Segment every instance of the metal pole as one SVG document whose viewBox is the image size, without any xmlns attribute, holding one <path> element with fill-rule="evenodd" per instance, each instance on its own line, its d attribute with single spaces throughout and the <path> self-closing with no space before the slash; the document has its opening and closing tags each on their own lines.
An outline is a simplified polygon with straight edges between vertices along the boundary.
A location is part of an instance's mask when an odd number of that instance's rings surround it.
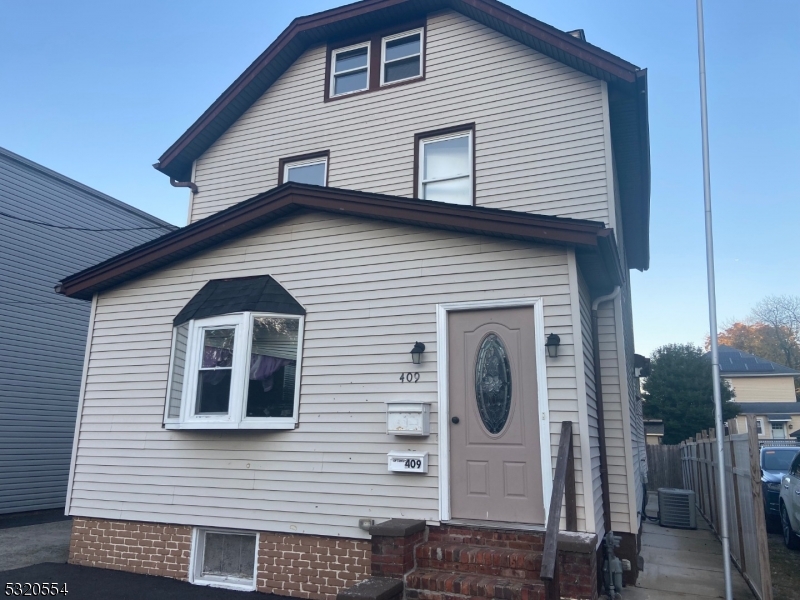
<svg viewBox="0 0 800 600">
<path fill-rule="evenodd" d="M 697 14 L 699 66 L 703 168 L 707 272 L 710 333 L 714 404 L 715 410 L 717 448 L 718 498 L 720 510 L 719 532 L 722 544 L 726 600 L 733 600 L 732 590 L 730 548 L 726 494 L 726 482 L 724 440 L 724 428 L 722 410 L 716 305 L 712 216 L 709 153 L 707 106 L 705 63 L 703 6 L 703 0 L 696 0 Z"/>
</svg>

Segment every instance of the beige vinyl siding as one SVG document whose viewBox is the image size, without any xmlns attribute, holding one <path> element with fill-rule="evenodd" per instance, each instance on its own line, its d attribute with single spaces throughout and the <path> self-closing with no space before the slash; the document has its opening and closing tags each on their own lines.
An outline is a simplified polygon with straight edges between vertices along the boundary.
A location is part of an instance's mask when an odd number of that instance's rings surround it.
<svg viewBox="0 0 800 600">
<path fill-rule="evenodd" d="M 436 432 L 436 303 L 542 296 L 546 331 L 562 336 L 559 357 L 547 365 L 553 459 L 561 420 L 578 418 L 575 364 L 567 249 L 529 246 L 523 243 L 319 213 L 298 215 L 99 295 L 80 427 L 70 513 L 74 515 L 274 531 L 367 537 L 357 526 L 358 517 L 438 519 L 438 442 L 435 433 L 426 439 L 396 438 L 385 433 L 385 401 L 403 399 L 426 400 L 433 403 L 431 431 Z M 173 317 L 210 278 L 272 274 L 307 309 L 298 429 L 291 431 L 166 431 L 162 427 Z M 388 474 L 385 453 L 406 448 L 430 452 L 430 473 L 426 476 Z M 413 369 L 408 352 L 416 340 L 426 343 L 418 384 L 400 383 L 399 374 Z M 577 461 L 579 528 L 585 521 L 581 462 Z"/>
<path fill-rule="evenodd" d="M 192 198 L 192 222 L 278 185 L 279 158 L 329 149 L 329 186 L 403 196 L 413 196 L 414 134 L 475 121 L 477 205 L 608 222 L 607 150 L 604 129 L 603 93 L 601 82 L 541 54 L 458 13 L 449 11 L 429 14 L 427 30 L 426 80 L 328 102 L 323 101 L 326 49 L 323 45 L 307 50 L 195 163 L 195 180 L 201 192 Z"/>
<path fill-rule="evenodd" d="M 628 470 L 630 469 L 630 451 L 626 450 L 625 419 L 624 411 L 628 411 L 627 396 L 623 407 L 622 395 L 624 387 L 620 377 L 620 368 L 619 361 L 625 361 L 618 348 L 618 319 L 614 302 L 608 301 L 600 304 L 598 308 L 598 329 L 602 390 L 605 424 L 611 515 L 611 529 L 623 532 L 630 531 Z"/>
<path fill-rule="evenodd" d="M 599 435 L 594 354 L 591 307 L 592 302 L 590 292 L 583 277 L 579 274 L 580 314 L 582 330 L 582 340 L 583 366 L 585 374 L 588 421 L 589 428 L 592 483 L 592 490 L 596 529 L 599 538 L 602 538 L 605 532 L 605 526 L 602 502 L 602 484 L 600 450 L 600 435 Z"/>
<path fill-rule="evenodd" d="M 755 376 L 751 377 L 725 377 L 731 384 L 734 390 L 736 402 L 796 402 L 795 392 L 794 378 L 790 376 L 784 377 L 768 376 Z"/>
<path fill-rule="evenodd" d="M 623 364 L 627 381 L 627 390 L 629 413 L 630 419 L 629 423 L 633 477 L 633 481 L 635 488 L 635 503 L 631 508 L 631 514 L 636 516 L 637 523 L 643 502 L 644 488 L 643 484 L 647 472 L 645 432 L 641 397 L 638 391 L 638 380 L 634 375 L 634 336 L 631 301 L 631 293 L 629 285 L 625 284 L 621 294 L 621 304 L 623 320 L 623 331 L 625 355 Z"/>
</svg>

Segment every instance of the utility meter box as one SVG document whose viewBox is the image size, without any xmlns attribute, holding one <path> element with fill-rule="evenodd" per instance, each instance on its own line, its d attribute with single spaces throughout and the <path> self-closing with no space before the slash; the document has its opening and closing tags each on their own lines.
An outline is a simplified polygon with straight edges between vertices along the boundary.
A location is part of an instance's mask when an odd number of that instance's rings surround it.
<svg viewBox="0 0 800 600">
<path fill-rule="evenodd" d="M 426 474 L 428 471 L 428 452 L 410 451 L 393 451 L 388 453 L 388 468 L 390 472 L 409 473 L 419 473 Z"/>
<path fill-rule="evenodd" d="M 430 412 L 431 404 L 428 402 L 389 402 L 387 405 L 387 434 L 406 436 L 426 436 L 430 435 Z"/>
</svg>

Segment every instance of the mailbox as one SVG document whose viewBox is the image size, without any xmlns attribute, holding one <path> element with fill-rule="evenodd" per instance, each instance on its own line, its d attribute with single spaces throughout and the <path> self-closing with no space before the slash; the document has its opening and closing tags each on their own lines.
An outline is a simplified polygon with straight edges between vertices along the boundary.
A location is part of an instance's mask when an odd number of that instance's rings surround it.
<svg viewBox="0 0 800 600">
<path fill-rule="evenodd" d="M 387 404 L 387 434 L 407 436 L 426 436 L 430 435 L 430 410 L 431 404 L 428 402 L 391 402 Z"/>
<path fill-rule="evenodd" d="M 388 468 L 390 472 L 409 473 L 419 473 L 426 474 L 428 471 L 428 452 L 408 451 L 393 451 L 388 453 Z"/>
</svg>

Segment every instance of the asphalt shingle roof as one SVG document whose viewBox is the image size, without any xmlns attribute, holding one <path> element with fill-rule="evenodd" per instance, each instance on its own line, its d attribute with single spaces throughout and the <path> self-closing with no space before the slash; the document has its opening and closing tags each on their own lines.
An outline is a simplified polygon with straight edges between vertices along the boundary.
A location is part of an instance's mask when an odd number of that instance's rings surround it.
<svg viewBox="0 0 800 600">
<path fill-rule="evenodd" d="M 734 404 L 741 409 L 741 412 L 745 414 L 796 414 L 800 415 L 800 402 L 735 402 Z"/>
</svg>

